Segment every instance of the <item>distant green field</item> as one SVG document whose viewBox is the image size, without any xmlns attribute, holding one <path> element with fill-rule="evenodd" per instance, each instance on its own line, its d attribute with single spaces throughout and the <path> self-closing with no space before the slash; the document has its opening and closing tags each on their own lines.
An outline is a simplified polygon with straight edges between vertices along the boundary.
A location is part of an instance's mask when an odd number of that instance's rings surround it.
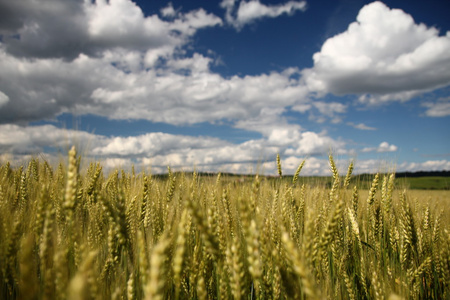
<svg viewBox="0 0 450 300">
<path fill-rule="evenodd" d="M 413 189 L 438 190 L 450 190 L 450 177 L 409 177 L 405 178 L 397 178 L 397 183 L 404 184 L 406 188 Z"/>
</svg>

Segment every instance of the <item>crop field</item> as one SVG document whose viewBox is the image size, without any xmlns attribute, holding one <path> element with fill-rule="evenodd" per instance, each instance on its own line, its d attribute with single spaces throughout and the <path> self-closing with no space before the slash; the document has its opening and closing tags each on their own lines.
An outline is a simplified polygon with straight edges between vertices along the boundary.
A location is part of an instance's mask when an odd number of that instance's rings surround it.
<svg viewBox="0 0 450 300">
<path fill-rule="evenodd" d="M 45 161 L 33 159 L 23 166 L 13 167 L 7 162 L 0 164 L 0 299 L 391 299 L 450 299 L 450 191 L 419 192 L 402 189 L 392 174 L 376 174 L 369 189 L 363 189 L 352 181 L 353 164 L 349 165 L 347 174 L 339 174 L 331 154 L 329 158 L 332 186 L 307 185 L 299 177 L 303 163 L 299 162 L 297 173 L 289 179 L 283 177 L 281 159 L 277 158 L 279 178 L 256 176 L 242 182 L 222 176 L 201 176 L 196 173 L 175 173 L 168 169 L 168 177 L 158 177 L 146 172 L 115 170 L 106 174 L 99 163 L 91 163 L 84 169 L 80 168 L 81 158 L 72 147 L 67 162 L 52 167 Z"/>
</svg>

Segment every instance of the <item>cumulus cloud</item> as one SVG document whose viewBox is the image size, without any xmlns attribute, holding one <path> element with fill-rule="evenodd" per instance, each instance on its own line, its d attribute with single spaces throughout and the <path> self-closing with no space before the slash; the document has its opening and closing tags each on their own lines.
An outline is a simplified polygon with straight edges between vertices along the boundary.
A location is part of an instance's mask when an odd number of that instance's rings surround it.
<svg viewBox="0 0 450 300">
<path fill-rule="evenodd" d="M 296 132 L 301 129 L 300 125 L 296 124 L 289 124 L 286 119 L 282 116 L 285 111 L 284 107 L 270 106 L 261 108 L 260 112 L 252 118 L 244 118 L 239 120 L 235 123 L 235 127 L 261 133 L 268 138 L 274 131 L 282 129 L 287 130 L 291 132 Z"/>
<path fill-rule="evenodd" d="M 72 60 L 82 54 L 93 56 L 102 55 L 103 51 L 113 48 L 120 48 L 143 51 L 149 57 L 170 55 L 200 28 L 221 25 L 222 19 L 201 9 L 183 13 L 178 13 L 175 18 L 166 21 L 155 15 L 145 17 L 141 9 L 131 0 L 64 1 L 54 0 L 35 1 L 29 0 L 16 1 L 0 0 L 0 11 L 8 16 L 0 21 L 0 33 L 3 37 L 3 42 L 8 53 L 21 57 L 62 58 Z M 167 16 L 168 12 L 164 10 L 163 15 Z"/>
<path fill-rule="evenodd" d="M 297 10 L 305 11 L 307 6 L 306 1 L 289 1 L 283 4 L 275 5 L 267 5 L 263 4 L 258 0 L 247 1 L 243 0 L 239 2 L 239 7 L 236 8 L 236 0 L 223 0 L 220 5 L 222 8 L 226 9 L 226 13 L 225 18 L 227 22 L 238 30 L 242 29 L 246 25 L 252 23 L 259 19 L 266 18 L 274 18 L 284 14 L 293 15 Z"/>
<path fill-rule="evenodd" d="M 310 155 L 317 155 L 326 153 L 333 149 L 342 154 L 348 152 L 345 149 L 345 143 L 341 141 L 333 139 L 324 132 L 320 133 L 304 130 L 300 125 L 289 123 L 283 115 L 285 108 L 268 107 L 262 109 L 260 114 L 254 118 L 240 120 L 236 123 L 235 127 L 258 132 L 262 134 L 265 139 L 264 142 L 265 147 L 276 149 L 279 153 L 283 153 L 290 156 L 295 155 L 299 156 Z"/>
<path fill-rule="evenodd" d="M 143 57 L 130 55 L 128 62 L 125 58 L 119 62 L 115 61 L 116 56 L 112 54 L 99 58 L 82 55 L 72 61 L 65 61 L 61 59 L 49 59 L 29 60 L 11 56 L 0 48 L 0 89 L 13 100 L 0 107 L 0 122 L 24 122 L 52 118 L 63 112 L 70 112 L 80 114 L 94 114 L 114 119 L 141 119 L 178 125 L 205 122 L 214 122 L 224 119 L 235 121 L 257 117 L 261 115 L 263 108 L 272 106 L 283 107 L 302 102 L 307 92 L 306 88 L 291 76 L 295 69 L 252 76 L 225 78 L 209 70 L 210 58 L 195 53 L 191 58 L 182 58 L 168 62 L 166 68 L 154 68 L 126 73 L 122 69 L 133 70 Z"/>
<path fill-rule="evenodd" d="M 170 134 L 159 132 L 148 133 L 136 136 L 120 137 L 114 136 L 110 137 L 79 131 L 61 129 L 51 125 L 29 126 L 21 126 L 12 124 L 0 125 L 0 149 L 2 153 L 9 153 L 28 157 L 42 152 L 67 151 L 72 144 L 76 144 L 85 156 L 106 161 L 108 166 L 119 165 L 127 168 L 133 163 L 139 167 L 150 166 L 156 170 L 164 171 L 165 167 L 169 166 L 179 169 L 191 169 L 195 167 L 205 171 L 231 171 L 248 173 L 250 165 L 254 168 L 266 161 L 274 161 L 277 153 L 285 157 L 322 155 L 328 152 L 332 144 L 340 147 L 340 151 L 345 151 L 345 144 L 340 144 L 323 134 L 319 135 L 312 132 L 291 131 L 293 137 L 277 128 L 267 137 L 245 141 L 237 144 L 209 136 L 193 136 Z"/>
<path fill-rule="evenodd" d="M 429 171 L 433 171 L 450 170 L 450 161 L 446 160 L 428 160 L 430 161 L 420 162 L 404 162 L 398 165 L 397 170 L 398 171 L 407 171 L 411 172 L 422 171 L 426 170 Z"/>
<path fill-rule="evenodd" d="M 26 154 L 38 154 L 46 150 L 47 147 L 59 150 L 69 149 L 71 145 L 75 144 L 79 147 L 84 148 L 92 142 L 100 142 L 103 138 L 87 132 L 62 129 L 52 125 L 32 126 L 25 127 L 13 124 L 0 125 L 0 152 L 4 153 L 19 154 L 23 155 Z"/>
<path fill-rule="evenodd" d="M 309 119 L 315 122 L 319 123 L 323 123 L 328 120 L 335 124 L 342 122 L 342 116 L 347 110 L 348 105 L 337 102 L 329 102 L 317 100 L 312 101 L 304 99 L 303 103 L 296 104 L 292 107 L 292 111 L 296 111 L 302 113 L 309 113 Z"/>
<path fill-rule="evenodd" d="M 333 145 L 332 151 L 336 156 L 347 153 L 344 142 L 335 141 L 323 134 L 319 135 L 308 131 L 298 133 L 299 141 L 295 148 L 289 145 L 273 145 L 269 138 L 256 139 L 236 144 L 212 137 L 205 136 L 201 137 L 169 134 L 157 132 L 130 137 L 108 137 L 87 132 L 61 129 L 51 125 L 46 125 L 22 127 L 17 125 L 0 125 L 0 149 L 2 154 L 0 160 L 22 163 L 34 155 L 46 152 L 45 159 L 57 163 L 58 157 L 55 151 L 66 153 L 72 144 L 77 145 L 85 160 L 95 159 L 101 162 L 106 170 L 119 167 L 128 168 L 133 164 L 138 168 L 151 168 L 152 172 L 157 173 L 165 172 L 168 165 L 177 170 L 193 170 L 213 172 L 256 173 L 271 175 L 277 175 L 275 158 L 277 153 L 281 154 L 283 174 L 293 174 L 303 159 L 307 157 L 306 164 L 301 173 L 305 175 L 330 175 L 326 154 L 330 151 L 329 145 Z M 396 171 L 443 170 L 450 170 L 450 162 L 446 160 L 436 160 L 420 163 L 405 162 L 397 165 Z M 355 166 L 355 173 L 372 173 L 378 171 L 384 167 L 379 160 L 357 160 Z M 339 172 L 345 174 L 348 164 L 348 160 L 336 159 Z M 382 142 L 378 149 L 394 149 L 395 146 Z M 278 131 L 273 134 L 283 134 Z"/>
<path fill-rule="evenodd" d="M 427 108 L 426 112 L 425 110 L 425 115 L 429 117 L 443 117 L 450 116 L 450 97 L 445 97 L 443 98 L 439 98 L 438 101 L 432 102 L 426 102 L 421 105 Z"/>
<path fill-rule="evenodd" d="M 323 123 L 328 119 L 330 119 L 332 123 L 336 124 L 342 121 L 340 114 L 345 113 L 347 109 L 347 105 L 337 102 L 314 101 L 312 105 L 319 113 L 317 116 L 312 109 L 310 112 L 310 119 L 311 119 L 319 123 Z"/>
<path fill-rule="evenodd" d="M 334 117 L 335 113 L 345 113 L 347 108 L 344 104 L 336 102 L 331 102 L 315 101 L 313 104 L 319 111 L 322 114 L 329 117 Z"/>
<path fill-rule="evenodd" d="M 195 149 L 200 149 L 216 147 L 223 147 L 226 142 L 225 141 L 210 137 L 193 137 L 155 132 L 157 133 L 150 133 L 138 136 L 122 137 L 114 137 L 105 139 L 103 145 L 98 146 L 93 149 L 92 153 L 97 155 L 112 156 L 131 156 L 135 157 L 140 156 L 144 156 L 151 157 L 169 152 L 175 152 L 186 149 L 190 150 Z"/>
<path fill-rule="evenodd" d="M 165 17 L 172 18 L 176 16 L 178 12 L 174 9 L 173 5 L 170 1 L 168 4 L 168 5 L 160 10 L 161 11 L 161 15 Z"/>
<path fill-rule="evenodd" d="M 359 101 L 367 103 L 376 103 L 397 100 L 405 101 L 421 93 L 450 84 L 450 32 L 440 36 L 438 29 L 421 24 L 416 24 L 410 15 L 399 9 L 390 9 L 384 4 L 377 1 L 363 7 L 358 14 L 356 22 L 350 24 L 346 31 L 328 39 L 322 46 L 321 50 L 313 55 L 314 64 L 313 68 L 302 70 L 305 82 L 311 91 L 321 95 L 328 93 L 341 94 L 355 94 L 360 95 Z"/>
<path fill-rule="evenodd" d="M 398 150 L 398 147 L 392 144 L 390 144 L 387 142 L 383 142 L 377 147 L 367 147 L 362 149 L 362 152 L 373 152 L 375 151 L 380 153 L 385 152 L 394 152 Z"/>
<path fill-rule="evenodd" d="M 393 152 L 397 151 L 398 147 L 392 144 L 390 144 L 386 142 L 382 142 L 378 147 L 377 150 L 377 152 Z"/>
<path fill-rule="evenodd" d="M 132 137 L 121 137 L 103 138 L 102 144 L 92 150 L 92 154 L 108 157 L 131 157 L 140 159 L 142 163 L 162 167 L 168 165 L 176 167 L 183 167 L 202 166 L 206 169 L 216 169 L 226 165 L 241 164 L 245 165 L 259 161 L 273 160 L 277 153 L 288 156 L 305 156 L 322 155 L 328 152 L 332 147 L 342 153 L 346 151 L 344 143 L 335 141 L 324 134 L 320 135 L 308 131 L 302 132 L 297 130 L 276 128 L 265 138 L 252 140 L 237 144 L 211 137 L 199 137 L 176 135 L 161 133 L 153 133 Z"/>
<path fill-rule="evenodd" d="M 295 142 L 288 150 L 287 148 L 286 154 L 291 155 L 303 156 L 306 155 L 314 155 L 323 154 L 331 151 L 332 149 L 337 154 L 343 154 L 347 152 L 344 147 L 344 142 L 332 139 L 324 134 L 320 134 L 310 131 L 305 131 L 300 134 L 300 139 Z"/>
</svg>

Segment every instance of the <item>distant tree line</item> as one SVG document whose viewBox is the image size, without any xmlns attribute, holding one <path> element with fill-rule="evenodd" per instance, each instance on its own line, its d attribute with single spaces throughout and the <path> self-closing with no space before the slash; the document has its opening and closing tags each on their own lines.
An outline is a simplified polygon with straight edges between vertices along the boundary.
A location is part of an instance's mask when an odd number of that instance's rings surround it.
<svg viewBox="0 0 450 300">
<path fill-rule="evenodd" d="M 396 178 L 415 177 L 450 177 L 450 171 L 418 171 L 416 172 L 398 172 L 395 174 Z"/>
</svg>

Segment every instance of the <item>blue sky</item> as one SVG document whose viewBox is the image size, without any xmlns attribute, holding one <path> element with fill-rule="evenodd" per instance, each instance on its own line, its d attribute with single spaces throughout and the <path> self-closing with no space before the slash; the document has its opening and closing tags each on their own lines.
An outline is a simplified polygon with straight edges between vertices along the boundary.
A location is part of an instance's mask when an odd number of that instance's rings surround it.
<svg viewBox="0 0 450 300">
<path fill-rule="evenodd" d="M 267 174 L 276 174 L 275 157 L 280 154 L 285 173 L 294 173 L 300 162 L 306 158 L 305 175 L 329 174 L 327 156 L 332 150 L 343 173 L 349 160 L 355 160 L 357 173 L 384 171 L 450 170 L 450 26 L 448 1 L 363 1 L 353 0 L 331 1 L 239 1 L 235 0 L 205 1 L 60 0 L 20 1 L 0 0 L 0 159 L 21 162 L 39 154 L 53 162 L 73 144 L 77 144 L 84 158 L 100 160 L 106 168 L 137 166 L 156 173 L 165 171 L 168 165 L 175 169 L 243 173 L 258 171 Z"/>
</svg>

